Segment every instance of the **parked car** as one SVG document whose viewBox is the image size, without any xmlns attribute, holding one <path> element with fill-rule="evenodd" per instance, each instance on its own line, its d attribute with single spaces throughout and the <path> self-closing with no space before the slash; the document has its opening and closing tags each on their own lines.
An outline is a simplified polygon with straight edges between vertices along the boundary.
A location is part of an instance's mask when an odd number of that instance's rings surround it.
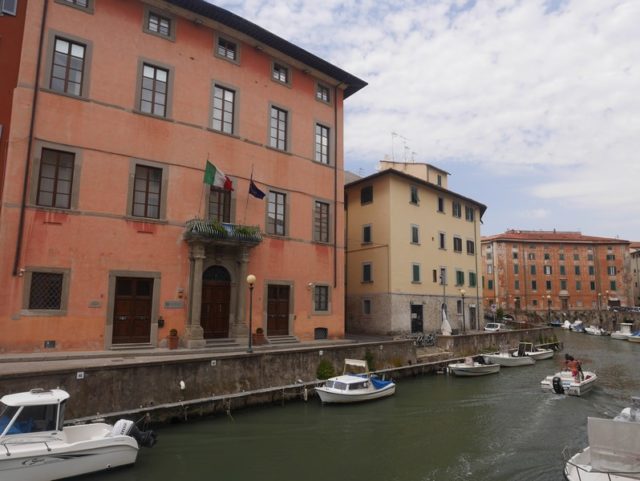
<svg viewBox="0 0 640 481">
<path fill-rule="evenodd" d="M 501 323 L 487 323 L 484 328 L 485 332 L 486 331 L 492 332 L 503 331 L 507 329 L 505 324 Z"/>
</svg>

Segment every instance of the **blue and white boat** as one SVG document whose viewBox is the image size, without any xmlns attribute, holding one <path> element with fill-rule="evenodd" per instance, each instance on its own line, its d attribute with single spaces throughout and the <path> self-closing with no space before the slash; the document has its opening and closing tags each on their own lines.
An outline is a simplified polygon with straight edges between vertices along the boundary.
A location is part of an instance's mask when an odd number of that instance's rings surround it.
<svg viewBox="0 0 640 481">
<path fill-rule="evenodd" d="M 393 395 L 395 392 L 395 383 L 389 380 L 382 380 L 369 372 L 366 360 L 345 359 L 344 370 L 342 375 L 330 378 L 321 386 L 315 388 L 320 398 L 323 403 L 352 403 L 372 400 Z"/>
</svg>

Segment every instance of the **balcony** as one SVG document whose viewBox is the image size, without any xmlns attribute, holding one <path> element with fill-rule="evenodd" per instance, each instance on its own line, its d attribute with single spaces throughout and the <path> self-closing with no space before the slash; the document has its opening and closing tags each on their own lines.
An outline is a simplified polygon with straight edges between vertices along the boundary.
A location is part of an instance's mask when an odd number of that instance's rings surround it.
<svg viewBox="0 0 640 481">
<path fill-rule="evenodd" d="M 258 245 L 263 240 L 258 226 L 249 226 L 227 223 L 221 223 L 215 220 L 195 219 L 187 221 L 184 234 L 184 238 L 188 243 L 199 242 L 210 244 L 235 245 L 239 245 L 251 247 Z"/>
</svg>

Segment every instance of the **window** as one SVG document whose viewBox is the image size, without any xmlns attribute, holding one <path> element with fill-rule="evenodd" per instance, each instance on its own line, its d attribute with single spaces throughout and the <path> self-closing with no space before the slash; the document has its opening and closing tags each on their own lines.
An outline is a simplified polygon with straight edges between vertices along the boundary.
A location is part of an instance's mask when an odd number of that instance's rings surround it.
<svg viewBox="0 0 640 481">
<path fill-rule="evenodd" d="M 314 241 L 328 243 L 330 239 L 329 228 L 329 204 L 325 202 L 317 201 L 315 202 L 314 217 Z"/>
<path fill-rule="evenodd" d="M 315 161 L 325 164 L 329 164 L 329 128 L 320 124 L 316 124 L 315 129 Z"/>
<path fill-rule="evenodd" d="M 530 274 L 532 275 L 536 275 L 536 265 L 531 265 L 530 268 Z"/>
<path fill-rule="evenodd" d="M 611 280 L 610 283 L 610 290 L 612 291 L 616 291 L 616 282 L 615 280 Z"/>
<path fill-rule="evenodd" d="M 218 37 L 216 50 L 216 54 L 220 57 L 236 62 L 238 61 L 238 48 L 236 43 L 230 40 L 226 39 L 222 37 Z"/>
<path fill-rule="evenodd" d="M 547 275 L 552 275 L 552 266 L 546 265 L 544 267 L 544 274 Z M 560 266 L 560 274 L 563 275 L 564 275 L 564 266 Z"/>
<path fill-rule="evenodd" d="M 286 235 L 286 226 L 285 222 L 286 218 L 286 194 L 278 192 L 270 191 L 268 195 L 267 220 L 267 233 L 282 236 Z"/>
<path fill-rule="evenodd" d="M 595 275 L 595 270 L 594 266 L 588 266 L 588 274 L 591 275 Z"/>
<path fill-rule="evenodd" d="M 48 149 L 43 149 L 41 159 L 36 204 L 40 206 L 68 209 L 71 207 L 71 197 L 73 181 L 74 163 L 75 155 L 71 153 Z"/>
<path fill-rule="evenodd" d="M 467 253 L 470 254 L 475 254 L 475 245 L 474 241 L 470 240 L 468 240 L 466 241 L 466 245 Z"/>
<path fill-rule="evenodd" d="M 136 217 L 160 218 L 160 206 L 162 178 L 162 169 L 140 165 L 136 165 L 135 172 L 133 195 L 132 215 Z"/>
<path fill-rule="evenodd" d="M 456 270 L 456 286 L 463 286 L 464 284 L 464 272 L 459 270 Z"/>
<path fill-rule="evenodd" d="M 474 209 L 471 207 L 465 206 L 465 219 L 468 221 L 473 222 L 474 220 Z"/>
<path fill-rule="evenodd" d="M 532 299 L 532 304 L 535 308 L 538 304 L 538 301 L 535 299 L 533 301 Z"/>
<path fill-rule="evenodd" d="M 433 282 L 436 283 L 437 281 L 437 270 L 435 269 L 434 268 L 432 272 L 433 278 Z"/>
<path fill-rule="evenodd" d="M 370 315 L 371 313 L 371 300 L 369 299 L 363 299 L 362 308 L 362 313 L 365 315 Z"/>
<path fill-rule="evenodd" d="M 330 91 L 329 87 L 326 86 L 321 84 L 317 84 L 316 91 L 316 99 L 326 103 L 330 103 Z"/>
<path fill-rule="evenodd" d="M 489 290 L 493 290 L 493 280 L 491 279 L 490 278 L 487 282 L 487 289 Z"/>
<path fill-rule="evenodd" d="M 419 202 L 418 190 L 417 186 L 410 186 L 410 203 L 417 205 Z"/>
<path fill-rule="evenodd" d="M 559 266 L 560 270 L 560 275 L 566 275 L 566 267 L 563 265 L 561 265 Z M 549 273 L 551 272 L 550 270 Z M 546 275 L 546 272 L 545 273 Z"/>
<path fill-rule="evenodd" d="M 169 71 L 149 64 L 144 63 L 142 70 L 142 77 L 140 97 L 140 111 L 146 113 L 162 117 L 166 117 L 167 111 L 167 99 L 168 91 Z"/>
<path fill-rule="evenodd" d="M 529 261 L 530 260 L 535 260 L 535 253 L 528 253 L 527 257 Z"/>
<path fill-rule="evenodd" d="M 437 184 L 438 186 L 442 186 L 442 177 L 439 173 L 437 176 Z"/>
<path fill-rule="evenodd" d="M 373 202 L 373 186 L 366 186 L 361 189 L 360 193 L 361 205 L 367 204 Z"/>
<path fill-rule="evenodd" d="M 573 257 L 574 261 L 579 261 L 579 255 L 578 253 L 574 253 Z"/>
<path fill-rule="evenodd" d="M 364 225 L 362 229 L 362 243 L 371 243 L 372 241 L 372 229 L 371 225 Z"/>
<path fill-rule="evenodd" d="M 438 197 L 438 212 L 444 213 L 444 200 L 442 197 Z"/>
<path fill-rule="evenodd" d="M 608 266 L 607 269 L 608 275 L 611 276 L 615 276 L 616 274 L 616 266 Z"/>
<path fill-rule="evenodd" d="M 316 285 L 314 288 L 314 311 L 319 312 L 328 312 L 329 308 L 329 287 L 325 285 Z"/>
<path fill-rule="evenodd" d="M 170 39 L 174 39 L 172 24 L 172 19 L 167 16 L 158 14 L 158 13 L 151 11 L 147 11 L 144 31 L 153 34 Z"/>
<path fill-rule="evenodd" d="M 452 201 L 452 213 L 453 217 L 460 218 L 461 218 L 461 204 L 458 202 L 454 201 L 453 203 Z"/>
<path fill-rule="evenodd" d="M 492 254 L 491 252 L 487 252 L 485 256 L 487 260 L 492 260 Z"/>
<path fill-rule="evenodd" d="M 208 214 L 209 218 L 220 222 L 229 223 L 230 221 L 231 192 L 227 190 L 212 186 L 210 187 L 208 207 L 209 207 Z"/>
<path fill-rule="evenodd" d="M 93 12 L 93 8 L 94 0 L 56 0 L 57 3 L 63 4 L 91 13 Z M 4 5 L 11 4 L 17 4 L 17 0 L 3 0 L 5 1 L 0 0 L 0 3 L 4 3 Z"/>
<path fill-rule="evenodd" d="M 587 256 L 588 261 L 593 261 L 594 259 L 594 258 L 593 254 L 589 253 Z"/>
<path fill-rule="evenodd" d="M 414 244 L 419 244 L 419 226 L 415 225 L 411 225 L 411 243 Z"/>
<path fill-rule="evenodd" d="M 31 278 L 28 307 L 29 310 L 60 310 L 62 306 L 62 293 L 64 273 L 31 272 Z"/>
<path fill-rule="evenodd" d="M 439 249 L 441 249 L 445 250 L 446 248 L 445 240 L 446 241 L 445 233 L 440 232 L 442 233 L 439 233 Z"/>
<path fill-rule="evenodd" d="M 488 264 L 487 267 L 487 273 L 489 274 L 493 274 L 493 264 Z"/>
<path fill-rule="evenodd" d="M 287 150 L 287 136 L 288 116 L 288 112 L 282 109 L 271 106 L 270 133 L 270 146 L 282 150 Z"/>
<path fill-rule="evenodd" d="M 477 283 L 477 277 L 475 272 L 469 272 L 469 287 L 476 287 Z"/>
<path fill-rule="evenodd" d="M 531 283 L 531 289 L 535 291 L 537 290 L 537 282 L 536 280 L 532 280 Z"/>
<path fill-rule="evenodd" d="M 596 287 L 596 285 L 595 281 L 590 281 L 590 289 L 591 291 L 595 291 Z"/>
<path fill-rule="evenodd" d="M 412 282 L 415 283 L 419 283 L 421 282 L 420 269 L 420 264 L 414 264 L 416 263 L 412 264 Z"/>
<path fill-rule="evenodd" d="M 515 280 L 514 283 L 514 288 L 515 290 L 519 290 L 519 285 L 520 287 L 519 280 Z"/>
<path fill-rule="evenodd" d="M 235 101 L 236 95 L 235 91 L 217 84 L 214 85 L 213 100 L 212 123 L 212 129 L 218 131 L 230 134 L 234 134 Z"/>
<path fill-rule="evenodd" d="M 513 267 L 514 274 L 518 274 L 519 272 L 519 266 L 518 264 L 514 264 Z"/>
<path fill-rule="evenodd" d="M 371 263 L 362 263 L 362 282 L 364 283 L 368 283 L 372 282 L 372 267 Z"/>
<path fill-rule="evenodd" d="M 454 237 L 453 240 L 453 246 L 454 252 L 462 252 L 462 239 L 458 237 Z"/>
<path fill-rule="evenodd" d="M 544 260 L 550 260 L 550 254 L 548 253 L 544 253 Z"/>
<path fill-rule="evenodd" d="M 55 91 L 61 92 L 80 97 L 83 93 L 83 81 L 85 62 L 86 46 L 82 44 L 65 39 L 56 37 L 55 42 L 53 58 L 50 81 L 50 88 Z"/>
<path fill-rule="evenodd" d="M 581 281 L 577 280 L 576 283 L 576 291 L 580 291 L 581 289 Z"/>
<path fill-rule="evenodd" d="M 442 285 L 446 285 L 447 283 L 447 274 L 446 267 L 440 267 L 440 284 Z"/>
<path fill-rule="evenodd" d="M 290 82 L 289 68 L 282 64 L 281 63 L 273 62 L 272 67 L 272 79 L 285 84 L 289 84 Z"/>
<path fill-rule="evenodd" d="M 457 300 L 456 303 L 456 310 L 457 314 L 462 314 L 462 300 Z"/>
<path fill-rule="evenodd" d="M 575 275 L 580 275 L 580 266 L 576 265 L 575 267 L 574 265 L 574 269 Z"/>
<path fill-rule="evenodd" d="M 17 0 L 0 0 L 1 8 L 1 14 L 6 14 L 15 16 L 17 13 Z"/>
<path fill-rule="evenodd" d="M 514 259 L 518 259 L 518 253 L 514 251 L 513 253 L 512 251 L 512 258 Z"/>
<path fill-rule="evenodd" d="M 606 260 L 615 260 L 615 255 L 613 254 L 607 254 L 606 256 Z"/>
<path fill-rule="evenodd" d="M 545 280 L 545 287 L 548 291 L 552 290 L 552 282 L 551 280 L 547 280 L 546 282 Z"/>
<path fill-rule="evenodd" d="M 567 280 L 565 279 L 561 279 L 560 282 L 560 289 L 563 290 L 567 290 Z"/>
<path fill-rule="evenodd" d="M 565 258 L 564 254 L 562 253 L 560 253 L 559 256 L 559 260 L 563 261 Z"/>
</svg>

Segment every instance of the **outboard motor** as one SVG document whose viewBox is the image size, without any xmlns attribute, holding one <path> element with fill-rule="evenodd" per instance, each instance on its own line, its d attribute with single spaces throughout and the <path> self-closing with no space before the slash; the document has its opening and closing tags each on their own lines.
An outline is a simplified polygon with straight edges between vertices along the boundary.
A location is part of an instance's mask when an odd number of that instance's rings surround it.
<svg viewBox="0 0 640 481">
<path fill-rule="evenodd" d="M 120 419 L 114 424 L 112 431 L 112 435 L 126 435 L 134 438 L 140 447 L 153 447 L 157 441 L 157 436 L 155 432 L 151 430 L 143 431 L 137 428 L 134 422 L 126 419 Z"/>
<path fill-rule="evenodd" d="M 561 378 L 558 376 L 554 376 L 552 380 L 552 383 L 553 391 L 558 394 L 564 394 L 564 387 L 563 387 Z"/>
</svg>

